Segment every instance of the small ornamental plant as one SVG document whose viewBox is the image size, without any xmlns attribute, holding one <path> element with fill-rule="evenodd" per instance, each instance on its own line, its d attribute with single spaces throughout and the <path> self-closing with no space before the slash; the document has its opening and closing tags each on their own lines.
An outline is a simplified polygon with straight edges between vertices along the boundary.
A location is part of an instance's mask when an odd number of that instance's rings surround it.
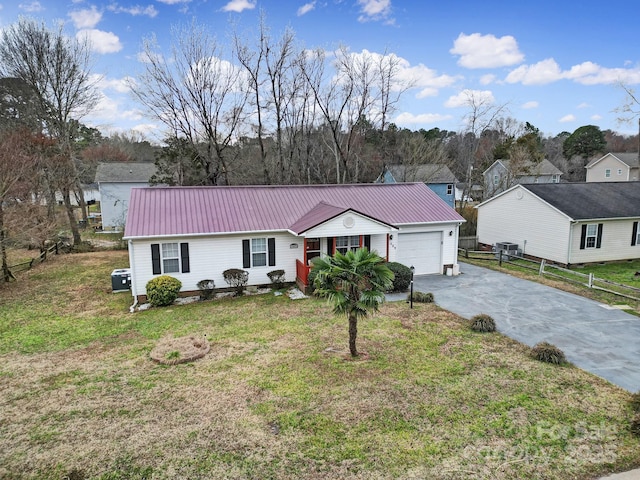
<svg viewBox="0 0 640 480">
<path fill-rule="evenodd" d="M 470 320 L 470 328 L 474 331 L 483 333 L 492 332 L 496 332 L 496 325 L 494 319 L 490 316 L 486 314 L 479 314 L 474 316 Z"/>
<path fill-rule="evenodd" d="M 427 293 L 423 292 L 414 292 L 413 295 L 413 302 L 416 303 L 433 303 L 434 301 L 434 297 L 432 293 L 428 292 Z M 407 298 L 407 300 L 411 300 L 411 294 L 409 294 Z"/>
<path fill-rule="evenodd" d="M 531 350 L 531 355 L 533 358 L 542 362 L 550 363 L 559 365 L 566 362 L 565 356 L 562 350 L 554 345 L 547 342 L 540 342 L 534 346 Z"/>
<path fill-rule="evenodd" d="M 411 279 L 411 269 L 405 265 L 397 262 L 389 262 L 385 264 L 387 268 L 393 272 L 394 276 L 392 288 L 392 291 L 397 292 L 403 292 L 407 291 L 410 285 Z"/>
<path fill-rule="evenodd" d="M 147 282 L 146 287 L 147 297 L 151 305 L 157 307 L 171 305 L 178 297 L 183 284 L 177 279 L 168 275 L 162 275 L 152 279 Z"/>
<path fill-rule="evenodd" d="M 197 286 L 200 291 L 200 298 L 203 300 L 207 300 L 212 298 L 215 294 L 215 284 L 214 280 L 208 279 L 198 281 Z"/>
<path fill-rule="evenodd" d="M 267 273 L 267 275 L 271 282 L 274 289 L 279 290 L 284 286 L 285 280 L 285 271 L 281 269 L 277 269 L 279 270 L 274 270 Z"/>
<path fill-rule="evenodd" d="M 223 276 L 227 284 L 231 287 L 236 288 L 236 296 L 243 296 L 244 288 L 248 282 L 249 273 L 247 271 L 240 269 L 228 269 L 223 272 Z"/>
</svg>

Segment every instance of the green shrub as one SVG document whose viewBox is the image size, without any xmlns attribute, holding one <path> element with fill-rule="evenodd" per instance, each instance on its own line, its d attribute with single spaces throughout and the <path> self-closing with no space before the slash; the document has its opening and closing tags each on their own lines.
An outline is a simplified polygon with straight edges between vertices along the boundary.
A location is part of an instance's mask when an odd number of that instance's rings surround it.
<svg viewBox="0 0 640 480">
<path fill-rule="evenodd" d="M 197 286 L 200 291 L 200 298 L 203 300 L 207 300 L 213 297 L 215 293 L 214 291 L 215 287 L 214 280 L 208 279 L 198 281 Z"/>
<path fill-rule="evenodd" d="M 182 287 L 182 283 L 177 279 L 168 275 L 161 275 L 150 280 L 146 285 L 147 298 L 152 306 L 167 306 L 172 304 L 177 298 Z"/>
<path fill-rule="evenodd" d="M 640 437 L 640 413 L 635 413 L 630 422 L 630 431 L 636 436 Z"/>
<path fill-rule="evenodd" d="M 556 364 L 562 364 L 566 362 L 565 356 L 562 350 L 555 346 L 547 342 L 540 342 L 534 346 L 531 350 L 531 356 L 535 359 L 544 362 Z"/>
<path fill-rule="evenodd" d="M 402 292 L 407 291 L 410 285 L 412 275 L 410 268 L 400 263 L 396 262 L 389 262 L 385 265 L 394 273 L 394 277 L 392 291 L 397 292 Z"/>
<path fill-rule="evenodd" d="M 280 269 L 266 273 L 272 284 L 273 288 L 277 290 L 282 288 L 285 282 L 285 271 Z"/>
<path fill-rule="evenodd" d="M 629 402 L 631 407 L 635 413 L 640 413 L 640 392 L 633 393 Z"/>
<path fill-rule="evenodd" d="M 223 276 L 227 284 L 231 287 L 236 288 L 236 295 L 240 296 L 243 295 L 244 288 L 248 282 L 249 273 L 247 271 L 240 269 L 228 269 L 223 272 Z"/>
<path fill-rule="evenodd" d="M 417 292 L 413 292 L 413 301 L 417 303 L 433 303 L 434 301 L 434 297 L 432 293 Z M 407 300 L 411 300 L 411 294 L 407 295 Z"/>
<path fill-rule="evenodd" d="M 496 331 L 496 327 L 494 319 L 490 316 L 486 314 L 479 314 L 474 316 L 470 320 L 470 327 L 473 331 L 480 332 L 492 332 Z"/>
</svg>

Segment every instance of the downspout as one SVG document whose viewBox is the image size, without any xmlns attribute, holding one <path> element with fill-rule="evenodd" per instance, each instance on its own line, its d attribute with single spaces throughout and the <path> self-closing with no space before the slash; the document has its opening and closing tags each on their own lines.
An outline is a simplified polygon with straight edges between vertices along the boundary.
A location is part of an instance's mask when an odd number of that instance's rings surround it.
<svg viewBox="0 0 640 480">
<path fill-rule="evenodd" d="M 135 281 L 135 276 L 133 256 L 133 244 L 131 238 L 128 241 L 128 249 L 130 264 L 132 282 L 131 283 L 131 289 L 134 300 L 134 302 L 129 309 L 130 313 L 134 313 L 135 309 L 138 305 L 138 299 L 136 285 Z"/>
</svg>

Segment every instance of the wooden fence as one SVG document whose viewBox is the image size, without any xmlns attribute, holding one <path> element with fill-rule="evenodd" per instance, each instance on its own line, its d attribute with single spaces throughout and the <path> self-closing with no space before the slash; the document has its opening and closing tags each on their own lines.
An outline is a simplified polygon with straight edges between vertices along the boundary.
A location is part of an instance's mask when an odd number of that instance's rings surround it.
<svg viewBox="0 0 640 480">
<path fill-rule="evenodd" d="M 477 260 L 496 261 L 501 267 L 503 263 L 511 264 L 521 268 L 535 271 L 541 276 L 547 276 L 564 281 L 580 285 L 589 288 L 602 291 L 640 302 L 640 288 L 618 283 L 605 279 L 596 277 L 593 273 L 583 273 L 568 269 L 544 260 L 538 261 L 519 256 L 497 252 L 478 251 L 467 249 L 459 249 L 459 254 L 466 258 Z"/>
<path fill-rule="evenodd" d="M 475 251 L 477 248 L 478 240 L 478 236 L 461 236 L 458 240 L 458 245 L 460 249 L 463 249 Z"/>
<path fill-rule="evenodd" d="M 45 261 L 48 255 L 52 253 L 57 255 L 64 245 L 63 242 L 60 241 L 41 252 L 38 256 L 33 258 L 28 261 L 13 265 L 8 266 L 10 274 L 13 278 L 13 274 L 31 269 L 34 266 Z"/>
</svg>

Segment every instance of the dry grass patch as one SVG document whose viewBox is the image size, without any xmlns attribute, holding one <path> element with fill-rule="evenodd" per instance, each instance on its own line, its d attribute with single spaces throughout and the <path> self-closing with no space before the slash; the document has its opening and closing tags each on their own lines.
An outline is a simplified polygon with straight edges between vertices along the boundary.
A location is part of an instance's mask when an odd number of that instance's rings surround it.
<svg viewBox="0 0 640 480">
<path fill-rule="evenodd" d="M 191 362 L 203 357 L 210 351 L 210 345 L 205 335 L 199 336 L 190 335 L 185 337 L 174 338 L 170 336 L 162 339 L 155 346 L 150 353 L 150 358 L 155 362 L 167 365 L 175 365 L 177 364 Z"/>
</svg>

